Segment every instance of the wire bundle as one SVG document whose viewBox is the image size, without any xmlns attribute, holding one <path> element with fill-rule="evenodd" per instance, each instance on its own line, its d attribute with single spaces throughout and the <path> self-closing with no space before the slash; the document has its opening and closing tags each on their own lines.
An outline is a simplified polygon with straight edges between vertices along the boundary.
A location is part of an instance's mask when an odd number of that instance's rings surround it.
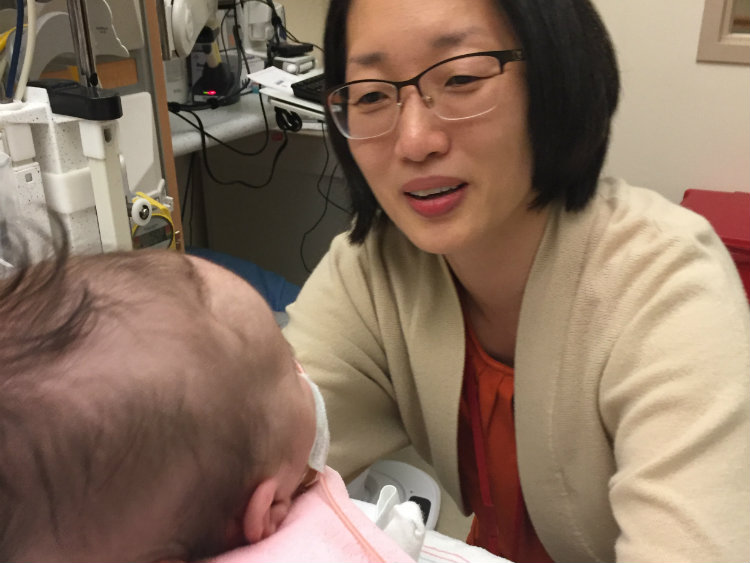
<svg viewBox="0 0 750 563">
<path fill-rule="evenodd" d="M 278 162 L 288 143 L 288 132 L 281 127 L 282 141 L 273 156 L 268 176 L 262 181 L 256 184 L 240 179 L 224 179 L 217 176 L 211 165 L 208 154 L 207 139 L 211 139 L 219 145 L 241 156 L 251 157 L 261 155 L 267 148 L 270 141 L 270 130 L 266 112 L 262 97 L 258 94 L 265 127 L 263 144 L 255 151 L 243 151 L 223 141 L 206 131 L 204 124 L 196 110 L 220 107 L 221 103 L 214 99 L 201 104 L 182 104 L 172 103 L 168 105 L 169 111 L 193 127 L 200 133 L 201 141 L 200 153 L 206 173 L 213 182 L 219 185 L 236 185 L 252 189 L 261 189 L 267 187 L 272 182 Z M 325 151 L 325 160 L 316 184 L 316 190 L 324 202 L 323 208 L 311 227 L 304 232 L 299 247 L 300 258 L 305 271 L 310 272 L 311 268 L 306 260 L 304 250 L 307 237 L 320 225 L 332 206 L 350 217 L 351 211 L 335 202 L 330 198 L 334 177 L 339 164 L 335 164 L 324 192 L 322 184 L 329 166 L 330 156 L 324 123 L 320 123 Z M 190 158 L 187 178 L 182 198 L 182 224 L 191 227 L 195 202 L 195 190 L 193 178 L 195 158 L 195 152 Z M 227 10 L 221 24 L 222 29 L 230 9 L 234 14 L 235 27 L 233 31 L 238 58 L 238 77 L 240 56 L 249 72 L 249 64 L 237 26 L 237 4 L 244 5 L 245 0 L 236 0 Z M 276 12 L 271 0 L 250 0 L 263 2 L 272 8 L 272 22 L 279 38 L 289 37 L 296 42 L 300 42 L 282 23 Z M 240 88 L 239 95 L 255 94 L 245 82 Z M 180 114 L 185 112 L 191 116 L 192 120 Z M 190 244 L 192 244 L 192 229 L 190 229 Z M 224 44 L 222 52 L 226 53 L 228 50 Z M 225 34 L 221 33 L 222 43 Z"/>
<path fill-rule="evenodd" d="M 23 0 L 17 0 L 16 7 L 16 25 L 15 29 L 5 31 L 0 38 L 0 50 L 4 51 L 0 68 L 3 72 L 7 64 L 7 74 L 5 84 L 5 100 L 22 100 L 28 80 L 31 64 L 33 59 L 36 40 L 36 6 L 34 0 L 29 0 L 26 8 Z M 8 62 L 8 39 L 11 33 L 14 35 L 12 52 Z M 17 83 L 16 76 L 22 51 L 24 52 L 23 63 Z M 25 28 L 27 32 L 25 50 L 23 42 Z"/>
</svg>

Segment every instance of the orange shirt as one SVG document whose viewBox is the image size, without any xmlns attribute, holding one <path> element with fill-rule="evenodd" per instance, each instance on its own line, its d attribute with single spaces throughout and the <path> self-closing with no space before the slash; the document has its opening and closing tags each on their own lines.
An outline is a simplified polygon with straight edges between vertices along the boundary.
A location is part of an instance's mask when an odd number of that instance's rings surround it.
<svg viewBox="0 0 750 563">
<path fill-rule="evenodd" d="M 467 322 L 466 329 L 466 360 L 459 416 L 459 465 L 463 497 L 475 514 L 467 543 L 478 546 L 517 563 L 546 563 L 552 561 L 540 541 L 530 520 L 521 491 L 517 462 L 513 408 L 514 369 L 491 358 L 480 345 L 472 329 Z"/>
</svg>

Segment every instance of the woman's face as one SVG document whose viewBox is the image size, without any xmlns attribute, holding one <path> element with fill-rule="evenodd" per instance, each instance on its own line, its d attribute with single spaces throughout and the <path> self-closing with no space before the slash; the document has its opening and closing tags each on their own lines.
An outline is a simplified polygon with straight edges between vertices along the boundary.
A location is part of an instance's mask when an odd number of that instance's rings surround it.
<svg viewBox="0 0 750 563">
<path fill-rule="evenodd" d="M 395 129 L 383 136 L 371 139 L 348 141 L 352 154 L 385 212 L 416 246 L 428 252 L 448 255 L 492 247 L 503 235 L 512 234 L 529 215 L 528 206 L 533 198 L 531 191 L 532 155 L 527 125 L 527 96 L 523 62 L 506 63 L 502 76 L 498 77 L 498 106 L 480 117 L 454 121 L 443 120 L 426 107 L 413 85 L 401 89 L 402 108 Z M 399 81 L 408 79 L 441 60 L 458 55 L 481 51 L 515 49 L 521 46 L 509 24 L 492 0 L 353 0 L 347 22 L 347 81 L 371 78 Z M 427 195 L 441 188 L 451 188 L 437 195 Z"/>
</svg>

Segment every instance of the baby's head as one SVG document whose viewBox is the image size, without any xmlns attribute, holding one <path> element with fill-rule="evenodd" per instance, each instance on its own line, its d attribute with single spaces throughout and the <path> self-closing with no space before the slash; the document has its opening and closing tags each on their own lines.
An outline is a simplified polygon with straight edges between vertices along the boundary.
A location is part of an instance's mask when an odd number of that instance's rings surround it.
<svg viewBox="0 0 750 563">
<path fill-rule="evenodd" d="M 13 277 L 0 280 L 0 549 L 0 561 L 130 561 L 185 560 L 206 557 L 274 533 L 308 472 L 307 460 L 316 436 L 315 398 L 263 299 L 243 280 L 208 262 L 166 250 L 67 258 L 63 252 L 57 260 L 19 269 Z"/>
</svg>

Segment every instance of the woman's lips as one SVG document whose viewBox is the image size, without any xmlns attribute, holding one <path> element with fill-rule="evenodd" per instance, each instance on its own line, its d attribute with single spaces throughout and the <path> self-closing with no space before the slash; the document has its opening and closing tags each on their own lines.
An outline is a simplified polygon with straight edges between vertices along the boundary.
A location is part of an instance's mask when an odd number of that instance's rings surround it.
<svg viewBox="0 0 750 563">
<path fill-rule="evenodd" d="M 468 184 L 456 178 L 442 177 L 428 177 L 414 180 L 406 184 L 403 189 L 409 203 L 413 210 L 424 217 L 435 217 L 446 214 L 454 209 L 464 197 Z"/>
</svg>

